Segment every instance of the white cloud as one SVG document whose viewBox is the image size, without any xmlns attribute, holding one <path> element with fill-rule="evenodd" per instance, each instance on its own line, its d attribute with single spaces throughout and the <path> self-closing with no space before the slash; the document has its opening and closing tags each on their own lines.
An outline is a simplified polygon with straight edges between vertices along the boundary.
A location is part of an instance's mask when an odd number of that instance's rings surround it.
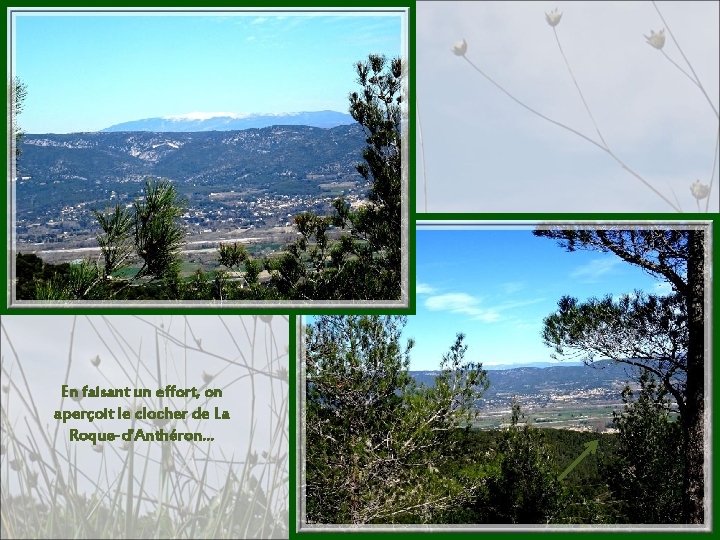
<svg viewBox="0 0 720 540">
<path fill-rule="evenodd" d="M 505 302 L 494 308 L 499 311 L 504 311 L 535 304 L 545 301 L 545 298 L 534 298 L 532 299 L 522 300 L 507 302 Z"/>
<path fill-rule="evenodd" d="M 515 301 L 508 301 L 490 306 L 486 306 L 482 305 L 482 299 L 464 292 L 455 292 L 432 295 L 426 298 L 424 305 L 428 310 L 435 311 L 447 311 L 452 313 L 465 314 L 476 320 L 487 322 L 495 322 L 501 320 L 501 313 L 529 305 L 535 304 L 544 300 L 543 298 L 538 298 Z"/>
<path fill-rule="evenodd" d="M 466 293 L 447 293 L 445 294 L 432 296 L 426 300 L 425 304 L 428 309 L 435 310 L 463 310 L 471 308 L 479 303 L 478 299 Z"/>
<path fill-rule="evenodd" d="M 430 294 L 435 293 L 436 289 L 428 284 L 424 283 L 417 283 L 416 286 L 416 294 Z"/>
<path fill-rule="evenodd" d="M 585 264 L 580 266 L 570 273 L 570 277 L 584 282 L 594 282 L 611 272 L 620 263 L 620 259 L 594 259 Z"/>
<path fill-rule="evenodd" d="M 500 317 L 499 313 L 495 310 L 491 308 L 484 308 L 480 307 L 481 300 L 466 293 L 447 293 L 428 297 L 425 302 L 425 307 L 432 311 L 446 311 L 468 315 L 475 319 L 485 322 L 496 322 Z"/>
<path fill-rule="evenodd" d="M 512 282 L 506 282 L 501 284 L 500 286 L 502 290 L 505 294 L 512 294 L 520 291 L 526 287 L 526 283 L 521 281 L 514 281 Z"/>
</svg>

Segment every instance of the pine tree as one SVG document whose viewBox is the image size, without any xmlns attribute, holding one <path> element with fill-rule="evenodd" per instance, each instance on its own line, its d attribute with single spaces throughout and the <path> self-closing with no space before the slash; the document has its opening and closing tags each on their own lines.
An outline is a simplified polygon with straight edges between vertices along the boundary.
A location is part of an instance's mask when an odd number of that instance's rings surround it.
<svg viewBox="0 0 720 540">
<path fill-rule="evenodd" d="M 402 153 L 403 67 L 400 59 L 389 60 L 384 56 L 370 55 L 367 61 L 357 63 L 355 68 L 362 91 L 349 94 L 350 114 L 365 129 L 367 145 L 363 152 L 364 162 L 357 165 L 357 170 L 369 184 L 369 203 L 354 209 L 343 198 L 335 200 L 333 216 L 320 216 L 307 212 L 297 215 L 294 221 L 302 238 L 288 246 L 282 258 L 267 265 L 273 276 L 272 283 L 284 297 L 302 299 L 338 299 L 395 300 L 401 297 L 402 245 Z M 338 230 L 342 231 L 336 240 Z"/>
<path fill-rule="evenodd" d="M 102 234 L 98 234 L 97 239 L 104 262 L 104 275 L 107 280 L 117 269 L 123 265 L 133 252 L 133 245 L 131 237 L 133 221 L 133 217 L 127 209 L 116 205 L 112 211 L 104 213 L 97 211 L 93 212 L 102 230 Z"/>
<path fill-rule="evenodd" d="M 552 467 L 550 454 L 539 431 L 531 427 L 525 422 L 519 404 L 514 400 L 510 425 L 504 429 L 499 445 L 500 465 L 498 474 L 490 478 L 488 484 L 488 500 L 478 500 L 477 512 L 484 521 L 490 523 L 533 524 L 550 523 L 561 507 L 562 488 Z"/>
<path fill-rule="evenodd" d="M 644 371 L 640 379 L 640 393 L 634 402 L 632 390 L 627 386 L 622 395 L 625 406 L 623 412 L 614 414 L 614 424 L 618 431 L 619 444 L 615 454 L 616 458 L 608 469 L 609 484 L 616 497 L 622 503 L 623 515 L 629 523 L 642 524 L 683 523 L 683 508 L 682 476 L 684 465 L 680 424 L 671 418 L 671 404 L 667 398 L 667 392 L 648 371 Z"/>
<path fill-rule="evenodd" d="M 27 95 L 27 84 L 17 77 L 14 77 L 9 85 L 9 92 L 11 95 L 11 117 L 10 117 L 15 147 L 15 154 L 17 158 L 21 155 L 20 140 L 24 133 L 18 122 L 18 116 L 22 113 Z"/>
<path fill-rule="evenodd" d="M 704 329 L 705 321 L 705 235 L 702 229 L 653 227 L 587 229 L 581 226 L 573 228 L 550 226 L 537 229 L 535 235 L 556 239 L 568 251 L 583 249 L 611 253 L 670 284 L 674 293 L 666 297 L 648 295 L 626 296 L 615 302 L 609 297 L 603 300 L 592 299 L 582 304 L 567 296 L 559 301 L 557 312 L 545 319 L 545 342 L 563 356 L 567 353 L 585 355 L 588 362 L 598 355 L 641 367 L 653 373 L 675 400 L 679 409 L 683 451 L 685 457 L 682 478 L 683 496 L 682 523 L 704 523 L 704 366 L 707 349 Z"/>
<path fill-rule="evenodd" d="M 305 420 L 306 509 L 308 523 L 376 523 L 433 522 L 438 515 L 468 499 L 476 488 L 443 474 L 454 457 L 454 433 L 467 424 L 467 415 L 487 385 L 486 375 L 479 365 L 464 362 L 465 347 L 460 335 L 442 363 L 442 372 L 433 387 L 417 386 L 408 372 L 411 339 L 403 346 L 400 339 L 406 318 L 394 316 L 321 316 L 307 327 L 304 358 L 307 378 Z"/>
<path fill-rule="evenodd" d="M 179 221 L 181 209 L 175 187 L 167 180 L 151 180 L 146 181 L 143 198 L 134 202 L 134 228 L 135 250 L 144 263 L 137 275 L 148 275 L 154 278 L 170 280 L 177 279 L 180 263 L 178 255 L 184 236 L 184 230 Z"/>
</svg>

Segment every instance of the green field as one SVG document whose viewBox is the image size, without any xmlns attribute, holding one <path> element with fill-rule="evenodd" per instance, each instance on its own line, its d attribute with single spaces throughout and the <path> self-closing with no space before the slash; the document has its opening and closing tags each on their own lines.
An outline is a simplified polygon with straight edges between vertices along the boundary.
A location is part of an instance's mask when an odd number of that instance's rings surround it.
<svg viewBox="0 0 720 540">
<path fill-rule="evenodd" d="M 587 406 L 569 407 L 561 409 L 555 409 L 529 410 L 525 411 L 525 421 L 538 427 L 556 429 L 569 429 L 586 431 L 603 432 L 612 426 L 613 411 L 619 411 L 623 408 L 621 403 L 609 404 L 589 407 Z M 483 430 L 496 429 L 510 421 L 510 414 L 506 411 L 494 413 L 483 412 L 474 420 L 473 427 Z"/>
</svg>

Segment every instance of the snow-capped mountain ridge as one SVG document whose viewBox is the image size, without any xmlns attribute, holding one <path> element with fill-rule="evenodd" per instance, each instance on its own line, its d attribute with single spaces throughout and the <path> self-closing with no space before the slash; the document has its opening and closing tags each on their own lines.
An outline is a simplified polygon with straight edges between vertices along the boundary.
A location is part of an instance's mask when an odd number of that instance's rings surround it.
<svg viewBox="0 0 720 540">
<path fill-rule="evenodd" d="M 247 113 L 223 112 L 191 112 L 182 114 L 163 116 L 162 119 L 176 121 L 191 120 L 195 121 L 200 120 L 206 120 L 221 117 L 226 117 L 235 119 L 244 118 L 252 115 Z"/>
</svg>

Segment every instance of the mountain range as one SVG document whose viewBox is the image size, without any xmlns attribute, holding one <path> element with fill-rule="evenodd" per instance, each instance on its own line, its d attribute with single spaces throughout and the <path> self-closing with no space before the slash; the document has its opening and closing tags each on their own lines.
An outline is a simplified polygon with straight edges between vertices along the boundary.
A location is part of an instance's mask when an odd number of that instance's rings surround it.
<svg viewBox="0 0 720 540">
<path fill-rule="evenodd" d="M 616 390 L 618 395 L 627 382 L 635 380 L 638 374 L 638 369 L 626 364 L 606 360 L 594 362 L 592 366 L 580 365 L 555 365 L 548 367 L 522 367 L 509 369 L 487 370 L 490 385 L 483 397 L 490 398 L 503 395 L 536 396 L 550 393 L 565 394 L 596 389 L 609 390 Z M 417 383 L 432 386 L 439 371 L 410 371 Z"/>
<path fill-rule="evenodd" d="M 365 138 L 363 129 L 358 123 L 327 129 L 305 126 L 278 126 L 237 131 L 183 132 L 107 132 L 64 134 L 25 135 L 22 140 L 19 167 L 22 177 L 30 177 L 34 185 L 46 183 L 106 183 L 142 180 L 148 176 L 168 178 L 181 184 L 190 182 L 196 185 L 206 185 L 220 191 L 225 187 L 238 190 L 248 187 L 276 190 L 286 187 L 308 191 L 319 183 L 360 178 L 354 166 L 361 162 Z"/>
<path fill-rule="evenodd" d="M 329 128 L 356 123 L 354 119 L 348 114 L 329 110 L 287 113 L 267 114 L 242 114 L 222 112 L 214 113 L 190 113 L 181 115 L 149 118 L 123 122 L 100 130 L 104 132 L 132 132 L 139 131 L 162 132 L 185 132 L 230 131 L 284 125 L 300 125 L 321 128 Z"/>
<path fill-rule="evenodd" d="M 27 134 L 21 139 L 16 186 L 16 219 L 18 239 L 30 238 L 29 233 L 37 241 L 46 241 L 49 233 L 60 239 L 64 233 L 87 231 L 94 225 L 91 209 L 100 209 L 116 203 L 130 204 L 139 194 L 147 177 L 160 177 L 170 179 L 186 202 L 188 211 L 209 220 L 205 228 L 215 228 L 232 212 L 234 223 L 247 225 L 264 219 L 285 223 L 289 214 L 310 210 L 326 212 L 331 200 L 341 195 L 365 198 L 368 184 L 356 170 L 356 165 L 362 162 L 366 136 L 363 126 L 355 123 L 328 128 L 301 126 L 276 126 L 233 131 L 178 132 L 104 132 L 61 134 Z M 273 210 L 254 208 L 253 204 L 268 198 L 274 200 Z M 57 230 L 47 228 L 51 223 L 62 223 Z"/>
</svg>

